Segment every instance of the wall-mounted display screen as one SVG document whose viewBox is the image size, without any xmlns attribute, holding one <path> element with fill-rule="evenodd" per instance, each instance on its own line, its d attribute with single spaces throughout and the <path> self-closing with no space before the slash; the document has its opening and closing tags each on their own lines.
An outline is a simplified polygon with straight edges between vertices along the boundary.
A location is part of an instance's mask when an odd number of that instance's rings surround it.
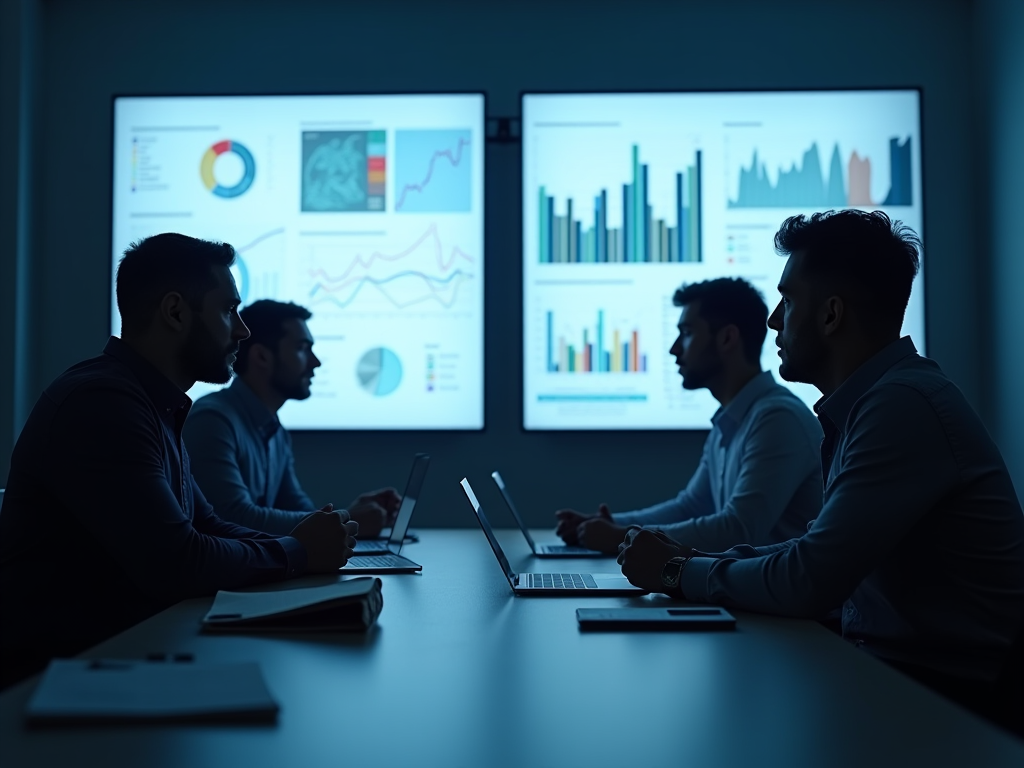
<svg viewBox="0 0 1024 768">
<path fill-rule="evenodd" d="M 720 277 L 744 277 L 761 291 L 771 311 L 779 300 L 777 286 L 785 261 L 774 252 L 773 237 L 785 217 L 840 208 L 880 209 L 922 234 L 920 95 L 915 89 L 874 91 L 582 94 L 526 94 L 522 106 L 523 145 L 524 425 L 526 429 L 707 429 L 718 405 L 707 390 L 685 391 L 669 349 L 676 337 L 680 311 L 671 300 L 680 285 Z M 924 280 L 918 275 L 903 326 L 922 353 L 925 349 Z M 769 332 L 761 363 L 780 380 L 774 335 Z M 809 405 L 821 395 L 809 385 L 789 385 Z"/>
<path fill-rule="evenodd" d="M 454 95 L 268 96 L 222 97 L 118 97 L 114 106 L 112 267 L 116 266 L 129 243 L 156 233 L 174 232 L 231 243 L 239 254 L 233 272 L 244 306 L 262 298 L 296 302 L 314 313 L 309 325 L 322 366 L 317 370 L 308 401 L 289 401 L 279 413 L 284 426 L 301 429 L 478 429 L 483 428 L 484 96 Z M 198 383 L 188 394 L 195 398 L 216 388 Z M 112 309 L 112 332 L 120 333 L 116 301 Z"/>
</svg>

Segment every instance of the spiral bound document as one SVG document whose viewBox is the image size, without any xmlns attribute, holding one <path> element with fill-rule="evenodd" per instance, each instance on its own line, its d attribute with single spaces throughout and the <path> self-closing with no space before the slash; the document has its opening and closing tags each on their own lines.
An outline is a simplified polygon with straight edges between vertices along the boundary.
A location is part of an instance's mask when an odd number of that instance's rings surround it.
<svg viewBox="0 0 1024 768">
<path fill-rule="evenodd" d="M 210 632 L 233 631 L 274 631 L 367 631 L 376 621 L 383 607 L 380 578 L 363 577 L 315 587 L 269 591 L 218 592 L 213 605 L 202 621 L 203 630 Z"/>
</svg>

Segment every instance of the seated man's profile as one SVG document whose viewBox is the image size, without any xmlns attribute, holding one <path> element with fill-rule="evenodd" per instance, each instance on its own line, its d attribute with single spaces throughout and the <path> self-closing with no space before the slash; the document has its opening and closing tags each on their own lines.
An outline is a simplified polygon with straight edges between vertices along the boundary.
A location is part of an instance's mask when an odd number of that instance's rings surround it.
<svg viewBox="0 0 1024 768">
<path fill-rule="evenodd" d="M 204 493 L 224 519 L 267 533 L 284 534 L 316 507 L 300 485 L 295 472 L 291 437 L 276 416 L 287 400 L 305 400 L 310 397 L 312 381 L 321 363 L 313 351 L 314 340 L 307 323 L 312 313 L 299 305 L 261 299 L 241 310 L 240 315 L 251 335 L 240 343 L 234 370 L 236 377 L 230 386 L 198 399 L 185 424 L 183 436 L 192 460 L 193 472 Z M 361 494 L 345 508 L 350 518 L 359 524 L 360 537 L 373 538 L 392 522 L 402 499 L 392 487 Z"/>
<path fill-rule="evenodd" d="M 596 515 L 586 516 L 567 508 L 556 513 L 558 534 L 567 542 L 614 555 L 630 526 L 641 526 L 661 531 L 706 550 L 717 551 L 742 543 L 761 545 L 784 541 L 802 533 L 821 507 L 821 477 L 818 452 L 822 431 L 810 410 L 788 389 L 775 381 L 770 371 L 762 371 L 761 359 L 768 309 L 759 291 L 740 278 L 722 278 L 686 285 L 675 292 L 672 303 L 681 308 L 677 337 L 671 348 L 685 390 L 707 389 L 721 406 L 714 416 L 698 467 L 683 490 L 675 498 L 641 510 L 614 514 L 602 503 Z"/>
<path fill-rule="evenodd" d="M 117 268 L 116 297 L 122 321 L 121 338 L 110 338 L 100 355 L 76 364 L 55 379 L 39 397 L 15 445 L 0 521 L 0 600 L 5 616 L 0 640 L 1 686 L 39 670 L 50 658 L 76 654 L 183 599 L 315 572 L 336 572 L 352 553 L 357 525 L 329 505 L 299 521 L 287 534 L 272 536 L 220 520 L 193 479 L 180 432 L 192 403 L 185 393 L 196 381 L 227 382 L 238 345 L 249 333 L 237 313 L 239 298 L 229 267 L 236 256 L 232 246 L 165 233 L 132 244 Z"/>
<path fill-rule="evenodd" d="M 848 210 L 788 218 L 775 237 L 777 252 L 788 257 L 779 286 L 782 299 L 767 322 L 775 333 L 785 379 L 813 384 L 823 394 L 815 408 L 825 436 L 820 450 L 825 482 L 823 509 L 803 536 L 767 547 L 739 546 L 720 553 L 704 553 L 684 539 L 676 541 L 644 531 L 630 531 L 619 557 L 625 575 L 636 585 L 691 600 L 780 615 L 813 618 L 841 606 L 843 635 L 865 650 L 980 713 L 998 719 L 1010 711 L 1001 695 L 1015 686 L 1019 708 L 1020 680 L 1007 688 L 1021 661 L 1010 651 L 1024 624 L 1024 517 L 1001 453 L 965 397 L 935 362 L 919 355 L 910 337 L 900 337 L 904 314 L 919 265 L 919 240 L 913 232 L 879 212 Z"/>
</svg>

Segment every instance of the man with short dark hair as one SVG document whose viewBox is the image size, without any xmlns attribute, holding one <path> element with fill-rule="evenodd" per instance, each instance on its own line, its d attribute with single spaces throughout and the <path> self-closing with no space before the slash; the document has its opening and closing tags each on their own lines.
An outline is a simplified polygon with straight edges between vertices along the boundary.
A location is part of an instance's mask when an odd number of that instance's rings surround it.
<svg viewBox="0 0 1024 768">
<path fill-rule="evenodd" d="M 934 362 L 918 355 L 910 337 L 900 338 L 903 316 L 919 266 L 919 241 L 912 231 L 880 212 L 845 211 L 790 217 L 776 235 L 776 251 L 788 257 L 779 286 L 782 299 L 767 323 L 777 333 L 782 377 L 815 385 L 823 395 L 815 407 L 825 435 L 821 448 L 825 500 L 820 514 L 802 537 L 770 547 L 741 546 L 719 554 L 706 554 L 684 537 L 677 540 L 631 530 L 618 559 L 633 584 L 689 600 L 787 616 L 812 618 L 842 605 L 843 635 L 893 665 L 983 714 L 998 718 L 999 692 L 1020 662 L 1009 649 L 1024 620 L 1024 518 L 1001 454 L 963 395 Z"/>
<path fill-rule="evenodd" d="M 275 537 L 220 521 L 192 478 L 180 433 L 192 401 L 184 394 L 198 380 L 227 382 L 238 345 L 249 333 L 237 314 L 238 296 L 229 268 L 235 256 L 232 246 L 164 233 L 131 245 L 118 267 L 116 294 L 122 317 L 122 338 L 110 338 L 101 355 L 68 368 L 41 394 L 14 448 L 0 522 L 0 603 L 3 607 L 0 687 L 39 669 L 52 657 L 73 655 L 185 598 L 316 572 L 336 572 L 351 556 L 357 525 L 328 506 L 304 519 L 286 536 Z"/>
<path fill-rule="evenodd" d="M 817 449 L 822 433 L 808 407 L 759 365 L 766 332 L 767 307 L 758 290 L 740 278 L 722 278 L 684 286 L 675 293 L 673 303 L 682 309 L 678 335 L 669 352 L 675 357 L 686 390 L 707 388 L 721 405 L 712 419 L 712 429 L 706 441 L 701 461 L 685 489 L 674 499 L 641 510 L 612 515 L 603 503 L 595 516 L 588 517 L 568 508 L 557 512 L 557 533 L 567 542 L 615 555 L 630 525 L 645 526 L 710 549 L 724 549 L 739 543 L 768 544 L 787 540 L 803 531 L 820 510 L 821 494 Z"/>
<path fill-rule="evenodd" d="M 276 414 L 288 399 L 303 400 L 310 397 L 312 379 L 321 363 L 312 350 L 314 341 L 307 325 L 312 313 L 300 305 L 260 299 L 242 310 L 240 314 L 251 335 L 241 343 L 234 367 L 236 377 L 231 386 L 198 399 L 189 416 L 183 434 L 198 484 L 224 519 L 267 533 L 284 534 L 315 507 L 296 478 L 290 434 L 282 426 Z M 392 487 L 359 495 L 347 508 L 348 515 L 359 524 L 360 536 L 367 538 L 378 536 L 384 526 L 390 524 L 400 505 L 400 496 Z"/>
</svg>

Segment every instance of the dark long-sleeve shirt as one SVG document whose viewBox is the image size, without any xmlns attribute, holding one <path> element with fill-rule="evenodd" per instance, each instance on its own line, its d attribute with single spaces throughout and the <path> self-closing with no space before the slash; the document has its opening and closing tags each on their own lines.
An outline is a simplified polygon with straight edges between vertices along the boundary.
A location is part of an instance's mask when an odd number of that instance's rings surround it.
<svg viewBox="0 0 1024 768">
<path fill-rule="evenodd" d="M 270 411 L 244 381 L 236 378 L 231 386 L 197 400 L 185 423 L 183 434 L 197 482 L 222 518 L 253 529 L 281 535 L 288 534 L 303 517 L 317 508 L 303 491 L 295 474 L 291 439 L 275 414 Z"/>
<path fill-rule="evenodd" d="M 75 365 L 56 379 L 40 396 L 15 446 L 0 521 L 0 604 L 3 612 L 2 651 L 38 659 L 77 653 L 182 599 L 300 574 L 305 568 L 305 548 L 293 537 L 276 538 L 220 520 L 193 480 L 179 433 L 192 401 L 123 341 L 112 337 L 100 356 Z"/>
<path fill-rule="evenodd" d="M 933 361 L 918 356 L 910 338 L 903 338 L 876 354 L 816 408 L 825 435 L 820 452 L 825 487 L 823 509 L 803 537 L 765 547 L 740 546 L 721 554 L 694 557 L 684 568 L 679 585 L 685 598 L 789 616 L 814 617 L 842 605 L 843 634 L 883 658 L 914 664 L 959 677 L 991 681 L 997 673 L 1024 615 L 1024 517 L 1000 452 L 960 391 Z"/>
</svg>

